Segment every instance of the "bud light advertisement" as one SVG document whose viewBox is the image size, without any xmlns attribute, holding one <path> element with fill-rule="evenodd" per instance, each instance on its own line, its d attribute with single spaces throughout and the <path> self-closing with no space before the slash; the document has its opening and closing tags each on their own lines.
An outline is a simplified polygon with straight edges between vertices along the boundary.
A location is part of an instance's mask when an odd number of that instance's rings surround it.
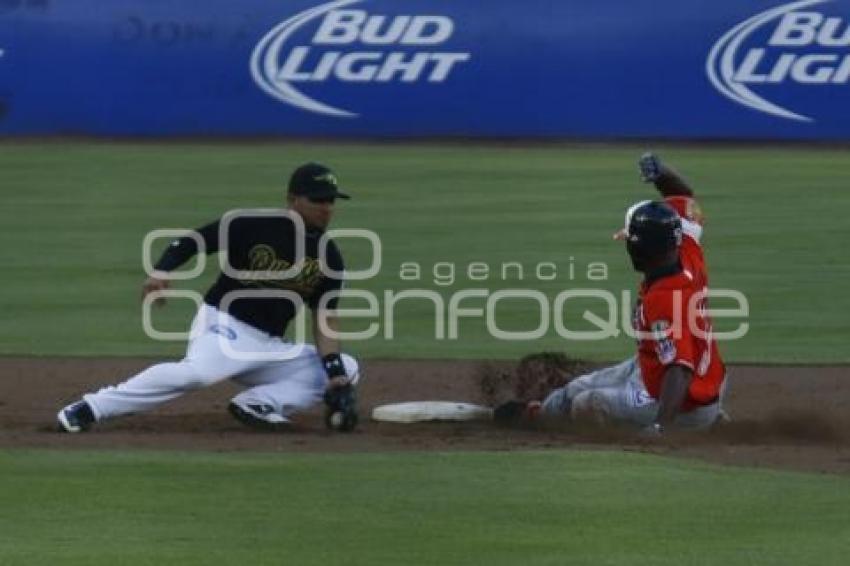
<svg viewBox="0 0 850 566">
<path fill-rule="evenodd" d="M 750 1 L 715 3 L 693 0 L 611 0 L 606 3 L 539 0 L 518 3 L 505 0 L 279 0 L 179 2 L 164 0 L 0 0 L 0 135 L 444 137 L 628 139 L 632 138 L 850 140 L 850 0 Z"/>
</svg>

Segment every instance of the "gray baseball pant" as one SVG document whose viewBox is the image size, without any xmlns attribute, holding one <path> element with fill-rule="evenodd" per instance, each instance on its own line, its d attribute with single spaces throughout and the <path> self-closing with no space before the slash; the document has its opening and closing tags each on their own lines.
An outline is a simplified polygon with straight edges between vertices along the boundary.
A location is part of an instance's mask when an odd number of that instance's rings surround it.
<svg viewBox="0 0 850 566">
<path fill-rule="evenodd" d="M 554 416 L 570 416 L 574 410 L 590 407 L 603 410 L 608 418 L 616 422 L 630 423 L 640 427 L 649 425 L 655 420 L 659 407 L 659 402 L 650 396 L 644 385 L 636 355 L 616 365 L 600 369 L 576 378 L 566 385 L 551 392 L 542 403 L 542 414 Z M 704 429 L 711 427 L 721 415 L 721 403 L 726 384 L 725 380 L 720 399 L 712 404 L 700 407 L 678 415 L 676 425 L 683 428 Z"/>
</svg>

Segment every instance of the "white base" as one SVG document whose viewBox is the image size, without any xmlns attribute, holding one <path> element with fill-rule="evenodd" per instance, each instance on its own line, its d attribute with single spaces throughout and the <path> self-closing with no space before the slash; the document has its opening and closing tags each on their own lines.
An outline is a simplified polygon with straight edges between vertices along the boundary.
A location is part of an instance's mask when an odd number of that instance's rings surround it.
<svg viewBox="0 0 850 566">
<path fill-rule="evenodd" d="M 456 421 L 487 420 L 492 419 L 492 409 L 484 406 L 468 403 L 444 401 L 417 401 L 384 405 L 373 408 L 372 419 L 378 421 L 402 423 L 410 423 L 428 421 Z"/>
</svg>

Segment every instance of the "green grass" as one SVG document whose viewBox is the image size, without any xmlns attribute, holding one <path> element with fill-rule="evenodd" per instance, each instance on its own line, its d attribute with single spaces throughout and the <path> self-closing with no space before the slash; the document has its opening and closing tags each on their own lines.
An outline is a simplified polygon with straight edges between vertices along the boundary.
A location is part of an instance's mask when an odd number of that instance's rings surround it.
<svg viewBox="0 0 850 566">
<path fill-rule="evenodd" d="M 744 565 L 844 564 L 850 547 L 848 479 L 839 477 L 725 468 L 637 454 L 592 452 L 470 453 L 323 455 L 204 454 L 34 451 L 2 451 L 0 459 L 0 561 L 4 566 L 58 564 L 65 566 L 194 564 L 348 564 L 491 565 L 586 564 L 674 566 L 707 564 Z"/>
<path fill-rule="evenodd" d="M 183 345 L 156 343 L 143 335 L 139 299 L 142 237 L 153 228 L 197 226 L 234 207 L 279 206 L 288 171 L 301 162 L 314 158 L 332 164 L 356 200 L 340 204 L 336 228 L 366 227 L 378 233 L 383 243 L 382 270 L 377 278 L 350 286 L 376 292 L 427 289 L 437 291 L 447 303 L 454 292 L 470 288 L 527 288 L 543 291 L 549 300 L 566 288 L 601 287 L 617 294 L 636 285 L 622 246 L 609 241 L 627 204 L 654 194 L 636 181 L 634 162 L 642 148 L 614 146 L 513 148 L 462 146 L 248 144 L 238 145 L 171 144 L 9 143 L 0 146 L 0 238 L 4 281 L 0 297 L 4 313 L 0 326 L 0 354 L 177 355 Z M 847 337 L 850 213 L 850 161 L 841 150 L 671 148 L 660 148 L 662 155 L 681 168 L 698 188 L 708 219 L 706 243 L 713 286 L 742 290 L 751 302 L 750 331 L 744 339 L 721 345 L 727 359 L 740 362 L 850 362 Z M 393 341 L 383 338 L 388 326 L 381 319 L 378 338 L 347 345 L 355 353 L 369 357 L 508 358 L 539 350 L 565 350 L 580 357 L 614 360 L 628 355 L 634 346 L 626 336 L 598 342 L 566 342 L 551 326 L 545 338 L 532 341 L 498 341 L 489 336 L 483 319 L 461 321 L 458 339 L 435 340 L 433 306 L 408 299 L 397 306 Z M 504 330 L 529 330 L 537 326 L 534 303 L 516 300 L 499 303 L 497 322 Z M 177 302 L 154 317 L 157 329 L 184 330 L 193 309 Z M 362 241 L 340 241 L 350 267 L 364 266 L 368 258 Z M 456 264 L 455 282 L 447 287 L 435 284 L 433 270 L 438 261 Z M 589 262 L 607 263 L 610 276 L 602 283 L 587 281 L 586 270 Z M 472 281 L 465 272 L 469 262 L 486 262 L 492 271 L 487 281 Z M 555 281 L 541 281 L 532 273 L 539 262 L 555 262 L 559 272 Z M 405 281 L 399 276 L 402 262 L 417 262 L 423 268 L 420 281 Z M 520 262 L 525 271 L 522 281 L 514 273 L 502 280 L 502 262 Z M 568 328 L 585 328 L 578 307 L 563 313 Z M 203 279 L 179 286 L 203 290 L 214 275 L 210 268 Z M 484 307 L 484 299 L 466 299 L 462 307 Z M 364 329 L 369 321 L 353 321 L 347 329 Z M 597 314 L 604 314 L 599 303 L 587 303 Z M 721 330 L 735 326 L 718 320 Z"/>
</svg>

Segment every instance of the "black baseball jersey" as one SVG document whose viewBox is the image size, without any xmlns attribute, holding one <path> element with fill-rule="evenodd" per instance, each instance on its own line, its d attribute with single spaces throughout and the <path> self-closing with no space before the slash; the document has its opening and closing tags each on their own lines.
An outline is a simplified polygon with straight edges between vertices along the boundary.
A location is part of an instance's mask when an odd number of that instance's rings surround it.
<svg viewBox="0 0 850 566">
<path fill-rule="evenodd" d="M 293 221 L 284 217 L 247 217 L 237 217 L 227 224 L 227 249 L 220 250 L 220 235 L 221 219 L 196 230 L 205 243 L 207 253 L 225 251 L 230 269 L 251 273 L 221 274 L 205 295 L 205 302 L 256 328 L 274 336 L 283 336 L 290 320 L 297 314 L 299 304 L 288 298 L 265 298 L 257 297 L 237 298 L 227 305 L 226 298 L 231 291 L 271 290 L 296 292 L 313 311 L 318 307 L 320 299 L 327 291 L 342 289 L 342 276 L 331 277 L 321 272 L 319 264 L 319 241 L 323 231 L 307 229 L 304 235 L 304 265 L 295 275 L 284 279 L 276 277 L 283 271 L 288 269 L 295 263 L 296 247 L 296 230 Z M 155 266 L 157 270 L 170 271 L 180 266 L 198 252 L 196 241 L 188 236 L 173 241 Z M 342 257 L 334 242 L 329 240 L 325 249 L 324 266 L 340 275 L 344 268 Z M 338 301 L 334 296 L 327 304 L 327 308 L 335 309 Z M 263 279 L 257 279 L 255 275 L 262 275 Z"/>
</svg>

